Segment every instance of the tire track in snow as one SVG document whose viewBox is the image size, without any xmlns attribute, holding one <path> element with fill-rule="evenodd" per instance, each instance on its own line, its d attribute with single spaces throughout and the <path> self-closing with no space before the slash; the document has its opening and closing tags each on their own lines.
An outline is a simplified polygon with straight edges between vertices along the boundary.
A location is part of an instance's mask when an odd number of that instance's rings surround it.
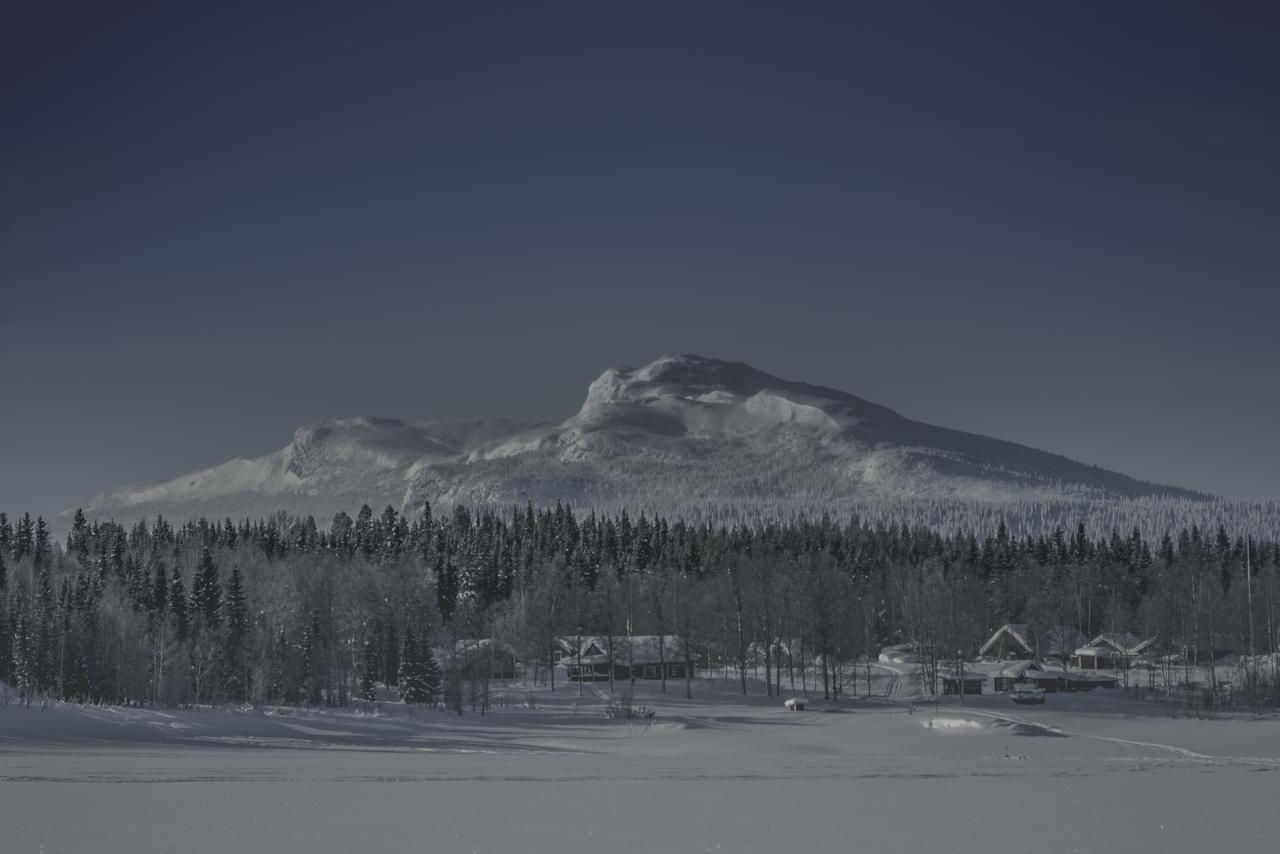
<svg viewBox="0 0 1280 854">
<path fill-rule="evenodd" d="M 1126 746 L 1162 750 L 1173 754 L 1179 759 L 1203 764 L 1222 765 L 1260 765 L 1268 767 L 1280 767 L 1280 759 L 1265 757 L 1217 756 L 1202 753 L 1174 745 L 1069 731 L 1052 725 L 1003 714 L 970 709 L 967 713 L 992 719 L 1036 728 L 1059 735 L 1104 741 Z"/>
</svg>

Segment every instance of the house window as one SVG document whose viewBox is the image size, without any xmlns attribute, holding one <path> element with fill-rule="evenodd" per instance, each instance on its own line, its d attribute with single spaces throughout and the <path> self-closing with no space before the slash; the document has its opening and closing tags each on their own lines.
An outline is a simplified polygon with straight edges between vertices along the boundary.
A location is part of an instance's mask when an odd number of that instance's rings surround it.
<svg viewBox="0 0 1280 854">
<path fill-rule="evenodd" d="M 658 678 L 657 666 L 652 664 L 645 664 L 643 670 L 644 678 L 649 679 L 653 679 Z"/>
<path fill-rule="evenodd" d="M 686 674 L 686 669 L 684 665 L 680 664 L 681 665 L 668 665 L 668 678 L 685 678 Z"/>
</svg>

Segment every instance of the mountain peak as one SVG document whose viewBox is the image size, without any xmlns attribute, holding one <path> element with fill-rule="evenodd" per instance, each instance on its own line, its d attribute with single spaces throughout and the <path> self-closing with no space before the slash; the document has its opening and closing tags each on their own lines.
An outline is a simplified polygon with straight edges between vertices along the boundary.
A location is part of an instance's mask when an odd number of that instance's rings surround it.
<svg viewBox="0 0 1280 854">
<path fill-rule="evenodd" d="M 607 369 L 588 389 L 587 404 L 643 401 L 657 397 L 677 397 L 688 398 L 732 396 L 746 398 L 766 390 L 789 392 L 836 401 L 855 400 L 843 392 L 780 379 L 744 363 L 709 358 L 695 354 L 675 354 L 661 357 L 639 368 L 619 367 Z"/>
</svg>

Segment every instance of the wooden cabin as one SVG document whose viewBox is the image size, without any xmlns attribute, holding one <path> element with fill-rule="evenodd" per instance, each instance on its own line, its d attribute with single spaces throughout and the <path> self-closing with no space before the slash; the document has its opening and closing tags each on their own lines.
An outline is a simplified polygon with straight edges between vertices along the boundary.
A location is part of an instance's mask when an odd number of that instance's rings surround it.
<svg viewBox="0 0 1280 854">
<path fill-rule="evenodd" d="M 618 636 L 611 639 L 603 636 L 583 637 L 581 653 L 567 656 L 561 659 L 566 666 L 568 679 L 572 681 L 600 682 L 609 680 L 622 681 L 633 679 L 656 680 L 664 678 L 671 680 L 682 680 L 686 678 L 685 650 L 681 641 L 675 635 L 657 636 Z"/>
</svg>

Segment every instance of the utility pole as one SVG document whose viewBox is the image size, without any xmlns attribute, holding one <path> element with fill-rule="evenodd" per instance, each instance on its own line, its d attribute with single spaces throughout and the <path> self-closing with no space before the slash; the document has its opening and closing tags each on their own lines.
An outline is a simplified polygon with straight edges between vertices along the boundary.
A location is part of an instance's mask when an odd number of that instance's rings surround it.
<svg viewBox="0 0 1280 854">
<path fill-rule="evenodd" d="M 1256 694 L 1257 666 L 1254 633 L 1254 623 L 1252 597 L 1251 570 L 1251 536 L 1246 536 L 1246 581 L 1249 657 L 1248 683 L 1251 711 L 1257 711 Z"/>
</svg>

